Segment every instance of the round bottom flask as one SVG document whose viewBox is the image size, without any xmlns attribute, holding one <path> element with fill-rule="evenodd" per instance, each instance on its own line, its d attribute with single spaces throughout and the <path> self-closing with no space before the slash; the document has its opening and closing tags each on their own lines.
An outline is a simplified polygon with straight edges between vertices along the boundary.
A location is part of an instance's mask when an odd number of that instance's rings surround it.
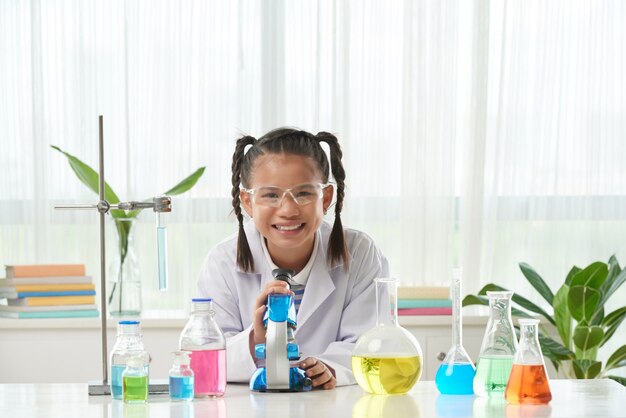
<svg viewBox="0 0 626 418">
<path fill-rule="evenodd" d="M 352 369 L 357 382 L 366 392 L 374 394 L 400 394 L 408 392 L 420 378 L 422 371 L 422 350 L 414 336 L 397 324 L 397 280 L 387 278 L 376 278 L 377 325 L 362 335 L 357 341 L 352 358 Z"/>
</svg>

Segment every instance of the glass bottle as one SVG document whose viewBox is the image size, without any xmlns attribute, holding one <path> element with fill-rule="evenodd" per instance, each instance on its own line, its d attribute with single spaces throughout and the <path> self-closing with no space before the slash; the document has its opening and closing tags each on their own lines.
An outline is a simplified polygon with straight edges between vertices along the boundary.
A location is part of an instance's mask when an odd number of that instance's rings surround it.
<svg viewBox="0 0 626 418">
<path fill-rule="evenodd" d="M 126 368 L 122 374 L 123 390 L 123 399 L 125 403 L 143 403 L 147 402 L 148 396 L 148 374 L 144 366 L 144 358 L 143 353 L 137 352 L 129 355 Z"/>
<path fill-rule="evenodd" d="M 185 351 L 176 351 L 172 353 L 173 364 L 172 367 L 169 371 L 169 393 L 171 401 L 192 400 L 194 396 L 194 374 L 189 365 L 190 362 L 189 353 Z"/>
<path fill-rule="evenodd" d="M 422 372 L 422 350 L 414 336 L 406 330 L 398 325 L 397 316 L 397 280 L 390 278 L 375 278 L 377 310 L 377 323 L 375 327 L 362 334 L 357 341 L 352 356 L 352 368 L 356 381 L 364 391 L 375 394 L 399 394 L 408 392 L 414 385 L 420 377 Z"/>
<path fill-rule="evenodd" d="M 435 382 L 439 392 L 443 394 L 464 395 L 469 395 L 473 394 L 473 380 L 475 375 L 476 369 L 465 349 L 462 344 L 461 286 L 461 269 L 455 269 L 453 272 L 453 279 L 451 285 L 452 313 L 453 311 L 452 324 L 452 335 L 453 341 L 451 347 L 439 368 L 436 375 Z"/>
<path fill-rule="evenodd" d="M 209 299 L 192 299 L 192 311 L 189 319 L 180 336 L 179 348 L 190 353 L 191 360 L 190 364 L 194 375 L 194 397 L 199 398 L 210 396 L 223 396 L 226 388 L 226 341 L 222 331 L 214 319 L 213 300 Z"/>
<path fill-rule="evenodd" d="M 538 338 L 538 319 L 519 319 L 520 331 L 520 337 L 518 350 L 515 357 L 512 369 L 505 392 L 505 398 L 509 403 L 516 404 L 548 404 L 552 398 L 544 361 Z"/>
<path fill-rule="evenodd" d="M 135 218 L 115 218 L 116 233 L 116 248 L 117 250 L 112 258 L 108 273 L 109 286 L 108 309 L 112 316 L 136 316 L 140 315 L 142 309 L 141 290 L 141 275 L 139 265 L 134 250 L 134 230 Z"/>
<path fill-rule="evenodd" d="M 481 396 L 489 396 L 495 394 L 503 395 L 508 381 L 513 362 L 514 356 L 517 350 L 517 341 L 511 317 L 511 298 L 514 292 L 508 291 L 488 291 L 487 295 L 489 299 L 489 317 L 478 360 L 473 384 L 474 394 Z"/>
<path fill-rule="evenodd" d="M 110 355 L 110 372 L 111 394 L 114 399 L 123 399 L 123 384 L 122 375 L 127 365 L 128 358 L 134 354 L 140 354 L 144 360 L 144 367 L 147 375 L 149 370 L 149 356 L 144 347 L 142 340 L 140 325 L 139 321 L 121 321 L 118 323 L 117 338 Z"/>
</svg>

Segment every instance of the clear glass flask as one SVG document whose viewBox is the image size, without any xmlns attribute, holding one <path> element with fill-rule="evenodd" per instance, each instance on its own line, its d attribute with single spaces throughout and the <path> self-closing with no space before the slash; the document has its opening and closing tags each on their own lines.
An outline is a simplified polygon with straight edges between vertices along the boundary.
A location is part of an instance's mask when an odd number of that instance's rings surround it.
<svg viewBox="0 0 626 418">
<path fill-rule="evenodd" d="M 140 324 L 138 321 L 119 321 L 117 331 L 117 338 L 110 355 L 110 374 L 111 394 L 114 399 L 123 399 L 123 385 L 122 374 L 126 368 L 129 357 L 135 354 L 140 354 L 144 361 L 145 374 L 149 374 L 149 355 L 145 350 L 142 338 Z"/>
<path fill-rule="evenodd" d="M 209 299 L 192 299 L 193 306 L 190 317 L 180 336 L 179 349 L 190 352 L 191 361 L 190 365 L 194 375 L 194 397 L 199 398 L 213 396 L 223 396 L 226 388 L 226 341 L 223 333 L 214 318 L 213 301 Z"/>
<path fill-rule="evenodd" d="M 439 392 L 443 394 L 464 395 L 469 395 L 473 394 L 473 380 L 475 375 L 476 369 L 465 349 L 462 344 L 462 325 L 461 302 L 461 268 L 453 270 L 453 278 L 451 284 L 451 293 L 453 317 L 452 318 L 452 345 L 438 370 L 435 378 L 435 382 Z"/>
<path fill-rule="evenodd" d="M 519 319 L 520 331 L 520 336 L 519 345 L 505 392 L 505 398 L 509 403 L 516 404 L 548 404 L 552 398 L 544 361 L 538 338 L 538 328 L 539 320 L 535 319 Z"/>
<path fill-rule="evenodd" d="M 479 396 L 503 395 L 508 381 L 517 347 L 517 341 L 511 317 L 511 298 L 514 292 L 508 291 L 488 291 L 487 295 L 489 299 L 489 317 L 482 343 L 473 384 L 474 393 Z"/>
<path fill-rule="evenodd" d="M 422 351 L 420 345 L 412 334 L 398 325 L 397 316 L 397 280 L 390 278 L 375 278 L 377 310 L 377 325 L 359 337 L 355 346 L 352 357 L 352 368 L 356 381 L 364 391 L 375 394 L 399 394 L 408 392 L 420 378 L 422 371 Z"/>
<path fill-rule="evenodd" d="M 169 371 L 169 393 L 171 401 L 188 401 L 194 399 L 194 374 L 190 367 L 190 360 L 189 353 L 185 351 L 176 351 L 172 353 L 173 366 Z"/>
<path fill-rule="evenodd" d="M 145 403 L 148 399 L 148 374 L 144 366 L 144 355 L 140 352 L 135 352 L 137 353 L 130 354 L 127 360 L 127 365 L 122 374 L 123 390 L 123 399 L 125 403 Z"/>
</svg>

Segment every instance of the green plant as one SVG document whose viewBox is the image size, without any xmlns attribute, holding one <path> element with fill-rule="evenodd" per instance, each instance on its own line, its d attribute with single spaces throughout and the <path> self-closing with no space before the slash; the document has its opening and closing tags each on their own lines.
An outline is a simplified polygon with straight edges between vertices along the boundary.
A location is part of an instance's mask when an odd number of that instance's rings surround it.
<svg viewBox="0 0 626 418">
<path fill-rule="evenodd" d="M 626 280 L 626 267 L 622 270 L 615 256 L 611 256 L 608 263 L 595 262 L 583 269 L 573 266 L 562 285 L 555 294 L 538 273 L 529 264 L 519 263 L 521 271 L 530 284 L 552 308 L 553 315 L 515 292 L 511 300 L 521 308 L 512 307 L 512 315 L 520 317 L 531 317 L 530 312 L 543 317 L 557 329 L 559 340 L 551 337 L 545 327 L 541 327 L 539 338 L 543 354 L 551 361 L 557 371 L 566 377 L 583 379 L 604 377 L 612 379 L 626 386 L 626 378 L 609 375 L 610 370 L 626 366 L 626 345 L 620 346 L 608 359 L 604 365 L 597 358 L 598 351 L 613 335 L 626 317 L 626 305 L 605 315 L 605 303 Z M 483 287 L 477 295 L 467 295 L 463 301 L 463 306 L 476 305 L 488 305 L 488 300 L 485 296 L 487 291 L 508 290 L 491 283 Z"/>
<path fill-rule="evenodd" d="M 114 209 L 109 211 L 114 220 L 119 239 L 119 245 L 118 249 L 120 258 L 120 262 L 123 266 L 128 250 L 128 239 L 133 222 L 127 220 L 136 218 L 141 210 L 133 210 L 129 211 Z M 96 171 L 76 157 L 54 145 L 50 146 L 66 156 L 70 166 L 80 181 L 96 194 L 99 194 L 99 175 Z M 182 194 L 192 188 L 197 182 L 204 172 L 205 167 L 201 167 L 170 189 L 162 193 L 169 196 Z M 120 199 L 110 186 L 106 182 L 104 197 L 110 204 L 116 204 L 120 202 Z M 111 298 L 115 289 L 114 287 L 111 292 Z M 150 198 L 145 201 L 151 201 Z"/>
</svg>

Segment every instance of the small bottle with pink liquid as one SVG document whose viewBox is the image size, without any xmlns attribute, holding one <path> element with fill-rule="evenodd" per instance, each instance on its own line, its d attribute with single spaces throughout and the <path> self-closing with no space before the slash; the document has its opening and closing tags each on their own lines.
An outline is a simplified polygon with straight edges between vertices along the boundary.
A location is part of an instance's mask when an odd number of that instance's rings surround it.
<svg viewBox="0 0 626 418">
<path fill-rule="evenodd" d="M 179 343 L 180 349 L 190 353 L 190 366 L 194 374 L 194 398 L 202 398 L 212 396 L 223 396 L 226 388 L 226 341 L 223 333 L 214 318 L 213 301 L 209 299 L 192 299 L 192 311 L 189 319 L 181 334 Z"/>
</svg>

